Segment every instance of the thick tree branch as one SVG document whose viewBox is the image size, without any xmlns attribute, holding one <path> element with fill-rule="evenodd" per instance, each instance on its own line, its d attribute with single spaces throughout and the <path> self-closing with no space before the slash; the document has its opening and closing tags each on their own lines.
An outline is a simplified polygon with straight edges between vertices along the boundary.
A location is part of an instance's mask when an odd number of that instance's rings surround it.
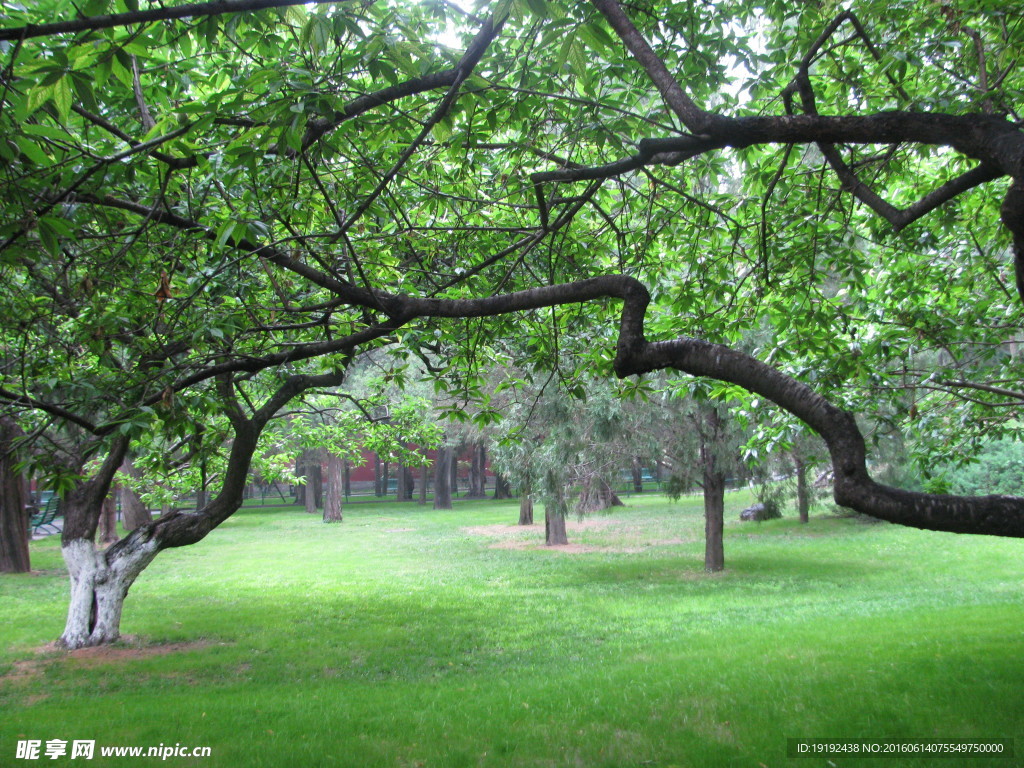
<svg viewBox="0 0 1024 768">
<path fill-rule="evenodd" d="M 68 21 L 25 25 L 0 30 L 0 40 L 22 40 L 30 38 L 50 36 L 63 33 L 89 31 L 164 20 L 209 16 L 260 10 L 270 8 L 344 1 L 340 0 L 216 0 L 215 2 L 193 3 L 170 7 L 161 7 L 123 13 L 80 18 Z"/>
<path fill-rule="evenodd" d="M 593 4 L 602 14 L 630 52 L 642 66 L 655 85 L 665 102 L 687 128 L 697 134 L 703 131 L 711 116 L 692 101 L 669 71 L 662 60 L 653 50 L 622 9 L 617 0 L 592 0 Z"/>
</svg>

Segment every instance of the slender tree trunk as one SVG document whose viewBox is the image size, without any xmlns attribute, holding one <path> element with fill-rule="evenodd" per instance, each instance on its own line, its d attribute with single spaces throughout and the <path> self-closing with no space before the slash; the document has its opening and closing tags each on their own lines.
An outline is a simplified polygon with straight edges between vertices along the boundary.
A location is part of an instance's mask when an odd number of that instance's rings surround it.
<svg viewBox="0 0 1024 768">
<path fill-rule="evenodd" d="M 796 476 L 797 485 L 796 489 L 797 495 L 797 504 L 800 523 L 809 523 L 810 495 L 810 490 L 807 475 L 807 466 L 798 450 L 794 448 L 792 455 Z"/>
<path fill-rule="evenodd" d="M 383 466 L 379 455 L 374 452 L 374 492 L 376 497 L 383 497 L 386 489 L 386 483 L 382 483 L 383 475 Z"/>
<path fill-rule="evenodd" d="M 643 480 L 641 458 L 640 456 L 634 456 L 632 460 L 632 471 L 633 489 L 635 493 L 643 493 Z"/>
<path fill-rule="evenodd" d="M 144 524 L 152 521 L 152 514 L 136 492 L 126 484 L 120 484 L 119 491 L 124 529 L 129 532 Z M 135 479 L 141 477 L 140 471 L 129 458 L 121 467 L 121 471 Z"/>
<path fill-rule="evenodd" d="M 450 482 L 451 476 L 451 466 L 453 462 L 453 449 L 449 447 L 443 447 L 438 449 L 435 461 L 434 502 L 433 509 L 453 509 L 452 494 Z"/>
<path fill-rule="evenodd" d="M 343 483 L 344 461 L 339 457 L 328 451 L 327 456 L 327 481 L 324 498 L 323 522 L 342 522 L 342 499 L 344 488 Z"/>
<path fill-rule="evenodd" d="M 382 497 L 386 497 L 389 493 L 390 479 L 390 463 L 386 461 L 382 461 Z"/>
<path fill-rule="evenodd" d="M 318 509 L 322 504 L 322 467 L 319 452 L 310 450 L 305 452 L 306 460 L 305 470 L 306 482 L 306 488 L 304 500 L 305 511 L 310 514 L 316 514 Z"/>
<path fill-rule="evenodd" d="M 724 474 L 713 471 L 704 475 L 704 488 L 703 492 L 705 515 L 705 570 L 712 572 L 721 571 L 725 568 L 724 549 L 724 504 L 725 478 Z"/>
<path fill-rule="evenodd" d="M 406 485 L 407 483 L 407 478 L 406 471 L 404 466 L 396 463 L 396 476 L 397 480 L 396 485 L 396 500 L 400 502 L 406 501 L 408 497 Z"/>
<path fill-rule="evenodd" d="M 346 458 L 343 462 L 343 495 L 346 500 L 351 496 L 351 466 L 349 461 Z"/>
<path fill-rule="evenodd" d="M 524 526 L 533 525 L 534 521 L 532 491 L 530 481 L 524 481 L 520 489 L 520 511 L 518 524 Z"/>
<path fill-rule="evenodd" d="M 323 492 L 324 488 L 323 479 L 323 470 L 321 456 L 321 451 L 317 450 L 314 454 L 313 464 L 311 468 L 312 473 L 314 500 L 315 509 L 321 509 L 323 506 Z"/>
<path fill-rule="evenodd" d="M 419 505 L 426 505 L 427 501 L 427 490 L 428 480 L 427 465 L 420 465 L 420 477 L 419 500 Z"/>
<path fill-rule="evenodd" d="M 100 543 L 108 545 L 118 541 L 120 537 L 117 532 L 117 514 L 115 496 L 113 491 L 103 500 L 100 521 Z"/>
<path fill-rule="evenodd" d="M 30 557 L 28 543 L 29 534 L 28 525 L 29 521 L 27 484 L 24 476 L 14 470 L 18 461 L 13 443 L 21 434 L 14 420 L 3 416 L 0 420 L 0 573 L 22 573 L 30 571 Z"/>
<path fill-rule="evenodd" d="M 304 450 L 300 453 L 296 459 L 295 474 L 296 478 L 305 478 L 306 481 L 298 483 L 295 487 L 295 503 L 299 505 L 306 506 L 306 496 L 308 485 L 308 452 Z"/>
<path fill-rule="evenodd" d="M 451 485 L 452 491 L 452 496 L 458 496 L 459 492 L 459 454 L 462 453 L 462 446 L 457 449 L 452 449 L 452 459 L 449 467 L 452 473 Z"/>
<path fill-rule="evenodd" d="M 509 482 L 505 476 L 500 473 L 495 473 L 495 490 L 493 495 L 493 499 L 497 500 L 513 498 Z"/>
<path fill-rule="evenodd" d="M 470 445 L 470 468 L 468 488 L 468 498 L 486 498 L 486 476 L 485 472 L 486 458 L 486 447 L 481 443 Z"/>
</svg>

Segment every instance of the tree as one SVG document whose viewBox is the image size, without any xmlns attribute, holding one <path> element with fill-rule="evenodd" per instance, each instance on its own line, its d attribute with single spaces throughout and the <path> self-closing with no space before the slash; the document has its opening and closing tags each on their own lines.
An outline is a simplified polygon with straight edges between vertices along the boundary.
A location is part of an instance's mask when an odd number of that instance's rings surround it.
<svg viewBox="0 0 1024 768">
<path fill-rule="evenodd" d="M 831 18 L 832 6 L 719 2 L 707 5 L 659 4 L 628 13 L 615 1 L 494 4 L 471 15 L 445 4 L 338 4 L 222 16 L 233 4 L 169 8 L 46 25 L 64 9 L 48 0 L 8 15 L 1 126 L 0 266 L 3 270 L 3 397 L 13 410 L 59 420 L 76 433 L 63 476 L 78 474 L 95 457 L 96 471 L 68 492 L 71 525 L 62 539 L 74 586 L 68 645 L 114 638 L 124 591 L 158 550 L 197 542 L 235 511 L 260 436 L 277 411 L 305 390 L 339 384 L 355 351 L 386 344 L 460 350 L 438 365 L 437 377 L 471 383 L 489 338 L 522 339 L 529 365 L 556 367 L 567 338 L 586 342 L 588 371 L 625 377 L 668 369 L 734 384 L 793 413 L 826 441 L 835 473 L 835 501 L 883 519 L 930 529 L 1024 536 L 1024 500 L 1000 496 L 962 497 L 921 494 L 879 484 L 868 473 L 868 448 L 853 412 L 872 409 L 871 388 L 929 392 L 949 406 L 928 428 L 956 427 L 949 414 L 1020 404 L 1021 359 L 1005 352 L 1018 340 L 1024 287 L 1024 140 L 1014 108 L 1022 77 L 1015 58 L 1024 32 L 999 10 L 875 2 Z M 203 403 L 182 412 L 227 419 L 230 445 L 223 476 L 204 509 L 143 524 L 96 560 L 93 543 L 100 504 L 131 442 L 163 420 L 158 404 L 203 393 Z M 61 350 L 69 371 L 47 372 L 48 349 Z M 734 348 L 755 329 L 766 345 L 748 352 Z M 98 593 L 110 611 L 88 627 Z M 53 319 L 37 331 L 24 319 Z M 999 186 L 1000 204 L 980 191 Z M 904 425 L 915 416 L 893 409 Z"/>
<path fill-rule="evenodd" d="M 18 467 L 17 443 L 22 436 L 13 420 L 8 417 L 0 417 L 0 573 L 22 573 L 30 571 L 29 536 L 27 507 L 28 503 L 27 484 Z"/>
</svg>

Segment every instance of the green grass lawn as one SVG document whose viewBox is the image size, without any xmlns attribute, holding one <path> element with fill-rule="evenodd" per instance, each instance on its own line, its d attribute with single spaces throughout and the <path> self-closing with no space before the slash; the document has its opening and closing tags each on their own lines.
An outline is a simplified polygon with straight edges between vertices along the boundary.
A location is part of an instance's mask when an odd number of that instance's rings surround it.
<svg viewBox="0 0 1024 768">
<path fill-rule="evenodd" d="M 822 516 L 801 527 L 794 519 L 726 525 L 726 573 L 704 574 L 701 501 L 633 496 L 626 507 L 571 528 L 568 552 L 542 548 L 543 524 L 517 530 L 517 502 L 459 502 L 451 513 L 392 503 L 351 505 L 342 524 L 329 526 L 297 509 L 245 509 L 197 546 L 163 552 L 137 581 L 127 601 L 122 631 L 136 638 L 117 649 L 64 654 L 43 648 L 62 632 L 67 585 L 56 539 L 34 544 L 34 575 L 0 576 L 0 766 L 41 764 L 125 765 L 437 767 L 484 766 L 828 766 L 824 758 L 788 759 L 786 738 L 947 739 L 1015 739 L 1017 759 L 832 758 L 833 765 L 1024 765 L 1024 542 L 933 533 Z M 209 757 L 15 760 L 18 739 L 94 739 L 99 746 L 209 745 Z M 749 496 L 729 495 L 726 514 L 733 521 Z"/>
</svg>

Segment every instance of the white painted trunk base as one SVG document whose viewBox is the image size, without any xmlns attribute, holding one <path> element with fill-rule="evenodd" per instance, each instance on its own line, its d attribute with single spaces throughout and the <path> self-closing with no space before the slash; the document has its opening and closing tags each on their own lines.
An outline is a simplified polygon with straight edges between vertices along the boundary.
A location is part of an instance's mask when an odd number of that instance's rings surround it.
<svg viewBox="0 0 1024 768">
<path fill-rule="evenodd" d="M 139 574 L 154 558 L 158 549 L 155 541 L 134 541 L 119 550 L 109 564 L 104 552 L 98 549 L 93 541 L 78 538 L 67 543 L 61 549 L 69 573 L 70 585 L 70 598 L 66 627 L 58 642 L 61 646 L 71 649 L 100 645 L 116 641 L 120 635 L 119 629 L 124 600 L 130 587 Z"/>
</svg>

